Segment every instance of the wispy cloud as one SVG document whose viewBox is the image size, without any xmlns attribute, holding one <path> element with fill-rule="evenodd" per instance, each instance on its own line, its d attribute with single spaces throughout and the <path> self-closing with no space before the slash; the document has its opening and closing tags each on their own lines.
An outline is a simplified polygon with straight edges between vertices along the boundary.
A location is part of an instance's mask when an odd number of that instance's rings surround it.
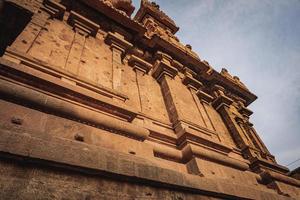
<svg viewBox="0 0 300 200">
<path fill-rule="evenodd" d="M 208 61 L 218 70 L 225 66 L 233 75 L 238 75 L 243 82 L 260 98 L 249 107 L 254 111 L 252 119 L 261 137 L 280 163 L 287 164 L 300 157 L 300 37 L 300 0 L 294 0 L 285 1 L 279 0 L 253 0 L 249 1 L 239 0 L 176 0 L 158 0 L 157 2 L 165 12 L 175 20 L 181 29 L 177 34 L 183 43 L 192 44 L 194 50 L 199 53 L 200 57 Z M 134 0 L 134 4 L 140 1 Z"/>
</svg>

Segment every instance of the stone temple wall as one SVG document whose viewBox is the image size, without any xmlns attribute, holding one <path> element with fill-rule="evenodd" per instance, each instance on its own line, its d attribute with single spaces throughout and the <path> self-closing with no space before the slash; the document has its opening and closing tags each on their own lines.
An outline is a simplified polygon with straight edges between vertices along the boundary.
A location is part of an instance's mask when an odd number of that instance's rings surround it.
<svg viewBox="0 0 300 200">
<path fill-rule="evenodd" d="M 289 169 L 278 164 L 259 136 L 250 120 L 251 111 L 246 107 L 257 98 L 236 76 L 230 75 L 226 68 L 217 73 L 207 61 L 202 60 L 192 49 L 191 45 L 183 45 L 175 35 L 179 28 L 157 5 L 146 0 L 141 0 L 141 5 L 134 17 L 130 16 L 134 9 L 130 0 L 43 0 L 7 0 L 0 3 L 0 118 L 0 199 L 152 199 L 186 200 L 212 199 L 300 199 L 300 181 L 290 176 Z"/>
</svg>

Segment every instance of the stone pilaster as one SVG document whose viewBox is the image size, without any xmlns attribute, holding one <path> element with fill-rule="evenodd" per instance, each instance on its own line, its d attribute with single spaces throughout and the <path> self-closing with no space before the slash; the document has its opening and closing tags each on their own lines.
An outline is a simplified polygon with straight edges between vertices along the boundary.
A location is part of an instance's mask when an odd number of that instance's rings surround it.
<svg viewBox="0 0 300 200">
<path fill-rule="evenodd" d="M 160 52 L 159 51 L 156 55 L 156 62 L 155 62 L 153 71 L 152 76 L 159 82 L 166 78 L 170 78 L 172 79 L 177 75 L 178 71 L 176 68 L 171 65 L 172 58 L 168 55 L 164 53 Z"/>
<path fill-rule="evenodd" d="M 193 77 L 194 72 L 186 68 L 184 76 L 182 80 L 182 83 L 188 87 L 193 97 L 195 103 L 200 114 L 203 124 L 210 130 L 216 131 L 215 130 L 215 129 L 208 114 L 202 101 L 200 100 L 199 102 L 199 99 L 197 95 L 200 90 L 201 92 L 201 88 L 203 88 L 203 84 L 199 81 Z"/>
<path fill-rule="evenodd" d="M 59 3 L 55 2 L 52 0 L 45 0 L 39 12 L 34 13 L 30 21 L 26 27 L 23 31 L 14 42 L 11 46 L 11 48 L 23 53 L 29 53 L 32 47 L 36 40 L 43 32 L 47 32 L 48 31 L 47 26 L 47 21 L 53 19 L 57 19 L 62 20 L 63 17 L 65 13 L 66 9 L 64 6 Z M 7 55 L 4 56 L 7 57 Z"/>
<path fill-rule="evenodd" d="M 131 47 L 132 47 L 132 44 L 125 40 L 124 36 L 118 33 L 114 33 L 110 32 L 106 35 L 105 42 L 109 45 L 110 45 L 112 53 L 112 73 L 113 75 L 112 88 L 116 90 L 120 90 L 121 83 L 122 77 L 122 58 L 123 58 L 126 51 Z"/>
<path fill-rule="evenodd" d="M 200 101 L 198 106 L 200 110 L 200 112 L 203 118 L 205 124 L 207 128 L 211 130 L 215 130 L 215 128 L 212 122 L 212 120 L 208 114 L 208 113 L 205 107 L 212 106 L 210 105 L 213 100 L 213 97 L 202 90 L 202 88 L 199 88 L 196 93 L 197 96 Z"/>
<path fill-rule="evenodd" d="M 230 106 L 232 105 L 233 101 L 231 98 L 227 97 L 224 93 L 224 89 L 220 86 L 216 85 L 213 89 L 216 97 L 212 103 L 212 105 L 219 113 L 227 126 L 228 129 L 235 141 L 239 148 L 244 148 L 248 144 L 246 139 L 236 121 L 234 116 L 230 110 Z"/>
<path fill-rule="evenodd" d="M 96 24 L 75 12 L 71 11 L 67 22 L 72 26 L 75 33 L 74 36 L 68 56 L 66 61 L 65 68 L 67 71 L 72 73 L 76 75 L 78 75 L 78 70 L 79 64 L 82 54 L 83 53 L 86 40 L 86 38 L 90 36 L 94 37 L 97 33 L 100 26 Z"/>
<path fill-rule="evenodd" d="M 128 64 L 132 67 L 136 74 L 136 80 L 138 91 L 139 98 L 140 102 L 140 108 L 142 113 L 144 112 L 143 107 L 143 103 L 141 99 L 141 91 L 140 84 L 141 84 L 143 80 L 143 76 L 147 74 L 151 70 L 152 66 L 151 64 L 134 55 L 130 55 L 128 62 Z"/>
<path fill-rule="evenodd" d="M 179 112 L 175 105 L 174 101 L 174 97 L 172 93 L 169 85 L 169 81 L 174 78 L 177 74 L 178 70 L 172 66 L 171 67 L 171 62 L 172 58 L 166 54 L 165 54 L 161 52 L 157 52 L 156 57 L 156 59 L 152 73 L 152 76 L 159 82 L 161 87 L 162 93 L 167 109 L 169 116 L 170 119 L 172 123 L 176 123 L 179 119 Z"/>
</svg>

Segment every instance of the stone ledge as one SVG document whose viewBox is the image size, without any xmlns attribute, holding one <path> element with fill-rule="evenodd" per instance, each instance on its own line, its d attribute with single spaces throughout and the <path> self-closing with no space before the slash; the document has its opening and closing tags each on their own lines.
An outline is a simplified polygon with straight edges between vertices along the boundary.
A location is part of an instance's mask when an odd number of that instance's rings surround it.
<svg viewBox="0 0 300 200">
<path fill-rule="evenodd" d="M 35 69 L 56 77 L 64 78 L 70 80 L 74 82 L 79 86 L 89 90 L 92 90 L 96 92 L 105 96 L 112 97 L 113 97 L 122 101 L 126 101 L 130 98 L 126 95 L 107 87 L 103 86 L 92 81 L 82 76 L 78 75 L 76 75 L 63 69 L 49 64 L 45 62 L 35 58 L 25 53 L 23 53 L 14 48 L 10 47 L 7 47 L 5 54 L 1 59 L 0 57 L 1 64 L 10 66 L 14 64 L 15 63 L 19 64 L 24 65 L 27 67 Z M 11 61 L 7 59 L 11 59 L 14 60 L 14 63 Z"/>
<path fill-rule="evenodd" d="M 289 185 L 293 185 L 299 188 L 300 188 L 300 181 L 291 177 L 289 177 L 285 175 L 279 174 L 281 173 L 277 173 L 270 171 L 265 171 L 260 174 L 262 181 L 266 184 L 268 184 L 272 182 L 273 181 L 277 181 L 285 183 Z"/>
<path fill-rule="evenodd" d="M 0 139 L 0 157 L 10 157 L 8 158 L 16 157 L 23 162 L 27 162 L 38 163 L 50 166 L 54 166 L 70 170 L 74 170 L 89 174 L 98 175 L 105 173 L 113 174 L 117 178 L 118 176 L 131 177 L 128 181 L 132 180 L 136 180 L 143 183 L 150 183 L 153 185 L 200 193 L 208 194 L 213 196 L 231 199 L 270 199 L 274 200 L 279 199 L 292 199 L 287 197 L 281 196 L 275 193 L 267 192 L 244 186 L 229 184 L 225 180 L 202 178 L 192 175 L 179 173 L 179 172 L 158 167 L 148 160 L 134 156 L 116 152 L 79 142 L 50 137 L 46 141 L 40 138 L 32 137 L 27 133 L 17 133 L 10 131 L 0 129 L 1 136 Z"/>
<path fill-rule="evenodd" d="M 29 68 L 26 66 L 14 63 L 9 61 L 5 59 L 0 58 L 0 74 L 7 78 L 12 78 L 17 81 L 28 84 L 35 87 L 40 88 L 42 87 L 49 92 L 52 92 L 58 95 L 66 97 L 72 100 L 89 106 L 111 114 L 117 117 L 122 118 L 127 120 L 125 121 L 131 121 L 137 116 L 137 111 L 121 103 L 114 103 L 114 106 L 111 101 L 114 97 L 112 96 L 108 96 L 92 90 L 86 90 L 78 85 L 74 86 L 70 84 L 66 84 L 59 78 L 39 70 Z M 34 82 L 31 80 L 36 80 Z M 18 74 L 18 76 L 15 75 Z"/>
<path fill-rule="evenodd" d="M 63 116 L 70 119 L 79 121 L 102 128 L 108 128 L 112 132 L 117 131 L 117 133 L 132 138 L 139 140 L 145 140 L 150 133 L 147 129 L 138 126 L 128 122 L 122 121 L 85 106 L 79 105 L 69 100 L 64 99 L 61 97 L 54 96 L 53 94 L 47 94 L 29 86 L 22 86 L 7 80 L 0 80 L 0 94 L 7 98 L 14 100 L 15 99 L 21 102 L 27 102 L 32 106 L 38 109 L 45 111 L 49 111 L 54 114 Z"/>
</svg>

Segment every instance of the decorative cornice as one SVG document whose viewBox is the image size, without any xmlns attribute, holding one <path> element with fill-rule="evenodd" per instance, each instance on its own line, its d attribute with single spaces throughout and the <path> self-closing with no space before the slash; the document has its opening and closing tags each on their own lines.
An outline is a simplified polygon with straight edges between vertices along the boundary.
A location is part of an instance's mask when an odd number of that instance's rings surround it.
<svg viewBox="0 0 300 200">
<path fill-rule="evenodd" d="M 82 2 L 92 8 L 105 15 L 111 19 L 124 26 L 136 32 L 139 36 L 143 36 L 146 31 L 146 28 L 141 24 L 135 20 L 132 19 L 127 15 L 123 12 L 119 10 L 114 7 L 107 4 L 103 1 L 95 0 L 79 0 Z"/>
<path fill-rule="evenodd" d="M 239 77 L 235 76 L 233 76 L 229 73 L 227 69 L 223 68 L 222 69 L 220 73 L 220 75 L 224 77 L 230 81 L 235 83 L 236 84 L 237 84 L 247 90 L 249 89 L 240 81 Z"/>
<path fill-rule="evenodd" d="M 142 141 L 146 139 L 150 133 L 147 129 L 133 124 L 129 122 L 118 119 L 100 112 L 90 107 L 74 103 L 60 97 L 52 96 L 48 94 L 40 92 L 37 88 L 30 88 L 27 86 L 19 85 L 19 84 L 0 79 L 0 92 L 9 98 L 13 100 L 14 99 L 19 102 L 29 103 L 33 108 L 37 109 L 57 115 L 61 116 L 90 125 L 99 127 L 105 130 L 107 129 L 111 132 L 116 132 L 119 134 Z M 39 97 L 38 99 L 35 97 Z"/>
<path fill-rule="evenodd" d="M 99 25 L 93 22 L 79 14 L 73 11 L 71 11 L 68 19 L 68 23 L 72 26 L 73 26 L 73 29 L 79 31 L 80 33 L 90 35 L 95 37 L 98 31 L 99 27 Z"/>
<path fill-rule="evenodd" d="M 237 78 L 233 81 L 231 81 L 216 71 L 210 66 L 205 64 L 205 62 L 200 60 L 199 56 L 189 48 L 171 37 L 165 37 L 163 38 L 155 34 L 151 39 L 145 39 L 142 41 L 144 45 L 151 48 L 155 48 L 162 49 L 168 52 L 174 58 L 186 65 L 187 64 L 197 72 L 199 76 L 208 81 L 217 83 L 222 85 L 237 95 L 242 97 L 246 101 L 246 105 L 251 104 L 257 97 L 248 90 L 241 84 L 237 84 Z M 137 14 L 134 19 L 132 19 L 126 15 L 122 14 L 123 13 L 112 6 L 106 5 L 103 1 L 87 0 L 80 0 L 84 3 L 102 13 L 120 24 L 137 33 L 137 38 L 145 35 L 147 28 L 137 20 L 141 14 Z"/>
</svg>

